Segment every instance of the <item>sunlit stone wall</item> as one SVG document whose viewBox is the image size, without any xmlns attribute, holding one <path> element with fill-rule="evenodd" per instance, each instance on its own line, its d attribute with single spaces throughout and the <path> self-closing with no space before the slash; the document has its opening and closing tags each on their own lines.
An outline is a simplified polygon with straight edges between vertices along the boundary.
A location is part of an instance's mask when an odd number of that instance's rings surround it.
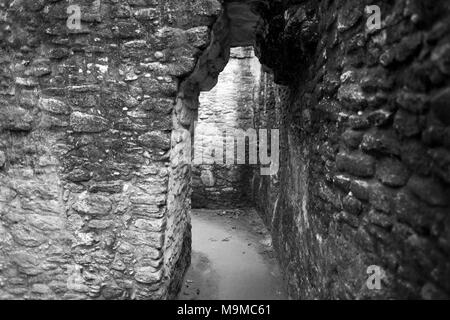
<svg viewBox="0 0 450 320">
<path fill-rule="evenodd" d="M 227 150 L 224 140 L 226 132 L 235 129 L 247 130 L 253 128 L 253 111 L 259 91 L 261 67 L 251 47 L 231 48 L 230 60 L 220 76 L 217 85 L 210 91 L 200 93 L 198 120 L 196 124 L 194 136 L 194 157 L 203 158 L 203 163 L 194 165 L 192 184 L 193 188 L 192 201 L 193 207 L 219 208 L 227 208 L 251 205 L 249 194 L 250 190 L 249 183 L 251 167 L 244 164 L 238 165 L 236 156 L 233 164 L 226 164 L 224 159 L 227 153 L 235 154 L 235 150 Z M 223 151 L 222 165 L 213 157 Z"/>
</svg>

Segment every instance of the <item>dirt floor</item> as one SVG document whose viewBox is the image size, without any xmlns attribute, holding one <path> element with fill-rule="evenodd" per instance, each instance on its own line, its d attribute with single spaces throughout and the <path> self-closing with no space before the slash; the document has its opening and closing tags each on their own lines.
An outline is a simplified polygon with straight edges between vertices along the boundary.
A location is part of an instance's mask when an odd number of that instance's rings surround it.
<svg viewBox="0 0 450 320">
<path fill-rule="evenodd" d="M 184 284 L 179 296 L 179 300 L 279 300 L 287 298 L 284 288 L 284 284 L 277 261 L 274 257 L 270 235 L 268 233 L 261 220 L 253 209 L 237 210 L 192 210 L 192 224 L 193 244 L 192 263 L 186 275 Z"/>
</svg>

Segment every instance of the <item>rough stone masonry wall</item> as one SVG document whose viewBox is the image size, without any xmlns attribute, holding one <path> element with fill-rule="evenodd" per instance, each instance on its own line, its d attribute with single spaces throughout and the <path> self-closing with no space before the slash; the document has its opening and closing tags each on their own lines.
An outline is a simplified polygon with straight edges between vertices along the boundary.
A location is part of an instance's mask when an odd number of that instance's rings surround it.
<svg viewBox="0 0 450 320">
<path fill-rule="evenodd" d="M 245 131 L 253 127 L 253 105 L 259 92 L 260 74 L 261 67 L 251 47 L 239 47 L 231 49 L 230 59 L 226 67 L 220 75 L 216 86 L 210 91 L 201 93 L 199 99 L 199 113 L 194 135 L 194 155 L 203 156 L 205 162 L 199 165 L 194 164 L 192 175 L 192 208 L 228 208 L 250 206 L 251 202 L 249 192 L 250 188 L 249 184 L 252 169 L 249 165 L 213 164 L 212 154 L 213 148 L 219 148 L 224 151 L 224 139 L 221 138 L 226 130 L 232 131 L 237 129 Z M 226 149 L 227 155 L 229 151 L 235 153 Z M 211 164 L 206 164 L 210 160 Z"/>
<path fill-rule="evenodd" d="M 212 0 L 187 1 L 183 0 L 73 0 L 0 0 L 0 299 L 58 298 L 67 299 L 106 298 L 156 299 L 171 297 L 175 294 L 179 280 L 173 273 L 174 264 L 185 266 L 189 255 L 189 231 L 186 223 L 178 228 L 169 213 L 182 190 L 173 189 L 168 193 L 169 182 L 176 180 L 177 166 L 170 161 L 171 134 L 173 126 L 172 111 L 180 80 L 192 71 L 201 52 L 209 43 L 210 28 L 221 10 L 220 3 Z M 82 30 L 69 30 L 66 26 L 68 5 L 80 5 L 82 14 Z M 181 242 L 173 242 L 174 237 L 182 238 Z"/>
<path fill-rule="evenodd" d="M 448 298 L 450 293 L 450 126 L 450 1 L 405 0 L 393 1 L 325 0 L 321 1 L 275 1 L 257 6 L 264 21 L 257 32 L 258 54 L 262 63 L 272 68 L 276 85 L 267 76 L 263 77 L 265 95 L 256 117 L 261 126 L 277 126 L 277 113 L 281 132 L 281 168 L 278 177 L 254 177 L 255 201 L 272 230 L 275 246 L 287 278 L 291 297 L 304 299 L 395 298 Z M 382 29 L 370 33 L 366 27 L 367 15 L 364 10 L 366 5 L 380 5 L 382 17 Z M 381 290 L 369 290 L 365 283 L 369 276 L 366 271 L 371 264 L 382 267 L 386 274 Z"/>
</svg>

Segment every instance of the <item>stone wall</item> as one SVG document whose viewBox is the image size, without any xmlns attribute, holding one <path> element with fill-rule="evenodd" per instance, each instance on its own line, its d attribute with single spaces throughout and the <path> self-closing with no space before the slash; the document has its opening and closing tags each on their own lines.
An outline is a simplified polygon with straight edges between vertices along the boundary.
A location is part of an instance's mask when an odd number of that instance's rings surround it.
<svg viewBox="0 0 450 320">
<path fill-rule="evenodd" d="M 195 67 L 197 58 L 210 42 L 210 28 L 222 10 L 219 2 L 212 0 L 185 1 L 181 0 L 83 0 L 75 1 L 59 0 L 0 0 L 0 299 L 38 298 L 77 299 L 157 299 L 174 296 L 188 260 L 190 250 L 188 226 L 173 218 L 174 203 L 168 191 L 170 182 L 179 178 L 177 165 L 170 162 L 171 136 L 173 125 L 172 113 L 180 79 L 186 77 Z M 68 5 L 79 5 L 81 14 L 81 29 L 68 29 Z M 173 242 L 174 233 L 182 240 Z M 179 273 L 172 272 L 176 265 Z"/>
<path fill-rule="evenodd" d="M 273 69 L 275 84 L 269 75 L 263 77 L 264 97 L 256 113 L 259 126 L 281 126 L 281 171 L 277 177 L 255 177 L 253 181 L 255 201 L 272 231 L 275 247 L 289 283 L 290 295 L 295 298 L 310 299 L 396 298 L 448 298 L 450 291 L 450 218 L 449 214 L 450 160 L 450 99 L 450 14 L 448 1 L 375 1 L 342 0 L 338 1 L 276 1 L 257 5 L 264 20 L 259 29 L 257 51 L 262 63 Z M 385 272 L 381 290 L 369 290 L 366 284 L 367 270 L 370 265 L 380 266 Z M 369 31 L 365 25 L 369 16 L 365 11 L 365 5 L 380 5 L 382 21 L 381 30 Z"/>
<path fill-rule="evenodd" d="M 235 150 L 226 150 L 225 135 L 227 131 L 231 133 L 237 129 L 245 131 L 253 127 L 253 111 L 259 89 L 261 67 L 251 47 L 239 47 L 231 49 L 230 59 L 226 67 L 220 75 L 216 86 L 210 92 L 201 92 L 199 100 L 199 112 L 194 134 L 194 156 L 203 159 L 202 164 L 194 163 L 192 179 L 192 207 L 197 208 L 227 208 L 251 206 L 249 191 L 250 187 L 249 183 L 252 170 L 251 166 L 239 164 L 225 164 L 225 154 L 222 164 L 214 163 L 213 154 L 218 149 L 235 154 Z"/>
</svg>

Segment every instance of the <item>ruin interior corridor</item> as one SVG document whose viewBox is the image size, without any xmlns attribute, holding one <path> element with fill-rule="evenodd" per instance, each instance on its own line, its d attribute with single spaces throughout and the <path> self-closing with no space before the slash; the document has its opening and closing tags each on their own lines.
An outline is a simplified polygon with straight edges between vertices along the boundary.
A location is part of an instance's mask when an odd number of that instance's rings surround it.
<svg viewBox="0 0 450 320">
<path fill-rule="evenodd" d="M 271 237 L 269 232 L 253 206 L 252 196 L 250 192 L 253 167 L 248 164 L 248 150 L 250 139 L 246 144 L 247 153 L 243 163 L 238 163 L 237 157 L 232 157 L 234 161 L 226 162 L 229 157 L 228 151 L 237 156 L 237 149 L 230 151 L 225 142 L 227 131 L 234 140 L 234 130 L 238 129 L 248 134 L 249 129 L 254 129 L 254 113 L 258 107 L 261 81 L 261 66 L 252 47 L 235 47 L 230 50 L 230 57 L 226 66 L 219 76 L 216 86 L 209 91 L 201 92 L 199 99 L 198 117 L 193 134 L 193 156 L 202 159 L 192 167 L 192 210 L 190 215 L 192 227 L 192 249 L 191 264 L 187 272 L 179 298 L 191 300 L 275 300 L 286 299 L 285 284 L 273 250 Z M 218 151 L 223 161 L 214 156 Z"/>
<path fill-rule="evenodd" d="M 0 0 L 0 300 L 151 300 L 246 298 L 306 300 L 418 299 L 450 299 L 450 0 L 9 0 Z M 267 230 L 259 234 L 243 219 L 257 215 Z M 268 232 L 271 238 L 270 254 L 261 253 L 267 246 Z M 256 293 L 240 289 L 246 280 Z M 227 132 L 234 129 L 232 142 Z"/>
<path fill-rule="evenodd" d="M 271 238 L 266 228 L 255 210 L 250 208 L 242 208 L 231 210 L 215 210 L 193 209 L 192 214 L 192 262 L 186 274 L 181 291 L 178 298 L 182 300 L 280 300 L 287 299 L 284 281 L 273 250 Z"/>
</svg>

